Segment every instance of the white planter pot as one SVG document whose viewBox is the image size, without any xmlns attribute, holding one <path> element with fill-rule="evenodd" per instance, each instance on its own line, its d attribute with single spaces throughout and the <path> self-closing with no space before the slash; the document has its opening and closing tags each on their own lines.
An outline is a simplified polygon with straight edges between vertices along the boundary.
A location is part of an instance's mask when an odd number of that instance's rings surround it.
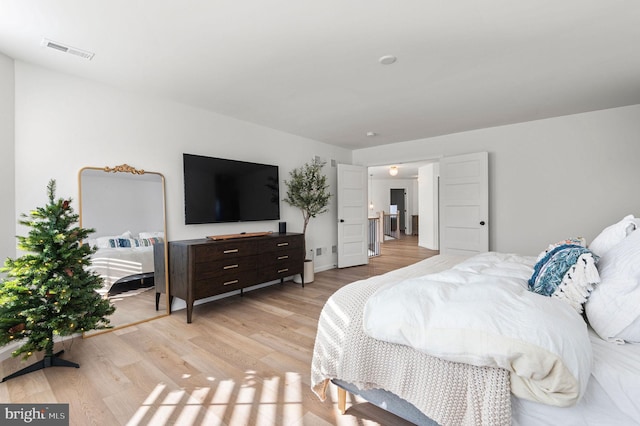
<svg viewBox="0 0 640 426">
<path fill-rule="evenodd" d="M 312 260 L 305 260 L 304 263 L 304 282 L 305 284 L 310 283 L 314 281 L 314 261 Z M 302 280 L 300 275 L 296 275 L 293 280 L 294 282 L 298 283 L 302 283 Z"/>
</svg>

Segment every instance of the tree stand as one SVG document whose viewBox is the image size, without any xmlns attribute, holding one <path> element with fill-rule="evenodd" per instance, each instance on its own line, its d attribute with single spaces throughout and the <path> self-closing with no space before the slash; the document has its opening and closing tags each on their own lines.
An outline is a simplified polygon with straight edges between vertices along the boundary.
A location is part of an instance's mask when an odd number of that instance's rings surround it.
<svg viewBox="0 0 640 426">
<path fill-rule="evenodd" d="M 45 355 L 43 359 L 16 372 L 10 375 L 3 378 L 2 383 L 12 378 L 16 377 L 49 367 L 59 366 L 64 367 L 71 367 L 80 368 L 79 364 L 59 358 L 59 356 L 65 351 L 63 350 L 51 355 Z"/>
</svg>

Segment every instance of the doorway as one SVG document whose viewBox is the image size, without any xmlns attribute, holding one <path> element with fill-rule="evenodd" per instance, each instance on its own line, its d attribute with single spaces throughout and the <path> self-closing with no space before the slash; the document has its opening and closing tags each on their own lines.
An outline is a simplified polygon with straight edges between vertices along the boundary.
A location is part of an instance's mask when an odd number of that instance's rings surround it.
<svg viewBox="0 0 640 426">
<path fill-rule="evenodd" d="M 394 205 L 397 206 L 397 216 L 391 218 L 392 224 L 392 229 L 395 229 L 396 225 L 394 222 L 395 220 L 399 220 L 399 227 L 400 235 L 406 234 L 406 191 L 402 188 L 398 189 L 393 187 L 390 191 L 390 205 Z"/>
</svg>

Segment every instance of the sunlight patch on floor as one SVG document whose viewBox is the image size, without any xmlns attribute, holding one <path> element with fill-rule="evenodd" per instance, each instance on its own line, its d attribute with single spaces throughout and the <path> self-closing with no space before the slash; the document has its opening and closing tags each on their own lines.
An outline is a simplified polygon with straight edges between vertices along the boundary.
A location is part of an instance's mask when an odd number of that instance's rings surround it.
<svg viewBox="0 0 640 426">
<path fill-rule="evenodd" d="M 276 425 L 278 396 L 278 390 L 280 381 L 280 377 L 272 377 L 272 378 L 264 380 L 264 384 L 260 398 L 260 405 L 258 411 L 258 418 L 273 425 Z"/>
<path fill-rule="evenodd" d="M 283 417 L 284 424 L 292 424 L 299 419 L 302 418 L 303 413 L 302 406 L 302 395 L 300 374 L 292 372 L 287 372 L 285 376 L 284 391 L 284 419 Z"/>
<path fill-rule="evenodd" d="M 212 426 L 226 424 L 236 425 L 257 424 L 269 426 L 304 424 L 302 378 L 298 372 L 287 372 L 284 377 L 275 376 L 267 379 L 258 378 L 255 371 L 247 371 L 244 380 L 240 383 L 230 379 L 216 380 L 211 377 L 206 378 L 212 383 L 211 387 L 196 387 L 191 390 L 183 389 L 170 389 L 165 383 L 159 383 L 145 399 L 127 425 L 134 426 L 151 424 L 156 425 L 197 425 L 204 424 Z M 182 377 L 188 380 L 190 376 Z"/>
</svg>

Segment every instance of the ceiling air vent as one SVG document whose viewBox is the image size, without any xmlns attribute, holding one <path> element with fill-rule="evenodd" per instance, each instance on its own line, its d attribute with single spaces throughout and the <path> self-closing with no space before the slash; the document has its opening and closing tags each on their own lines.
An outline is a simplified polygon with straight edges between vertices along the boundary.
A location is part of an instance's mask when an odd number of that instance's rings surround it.
<svg viewBox="0 0 640 426">
<path fill-rule="evenodd" d="M 94 57 L 94 53 L 80 49 L 69 46 L 62 43 L 43 38 L 41 45 L 45 47 L 51 48 L 66 53 L 71 54 L 90 60 Z"/>
</svg>

